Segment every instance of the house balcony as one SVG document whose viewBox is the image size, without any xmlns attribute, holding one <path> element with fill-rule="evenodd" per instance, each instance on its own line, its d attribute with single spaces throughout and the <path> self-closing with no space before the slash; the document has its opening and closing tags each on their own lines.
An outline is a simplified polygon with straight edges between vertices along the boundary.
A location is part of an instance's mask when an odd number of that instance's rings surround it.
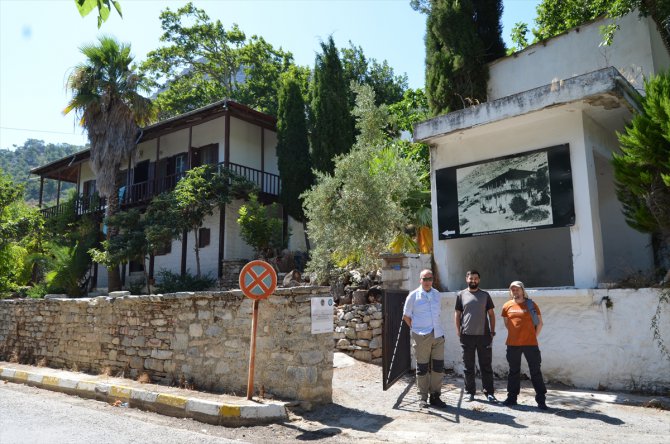
<svg viewBox="0 0 670 444">
<path fill-rule="evenodd" d="M 187 172 L 181 172 L 163 177 L 159 179 L 144 181 L 125 186 L 119 187 L 119 204 L 122 209 L 146 206 L 154 196 L 173 190 L 180 179 L 185 176 Z M 277 201 L 281 188 L 281 181 L 278 175 L 234 163 L 219 163 L 217 166 L 219 170 L 226 168 L 233 173 L 245 178 L 256 185 L 260 191 L 260 200 L 267 202 Z M 46 219 L 71 212 L 78 216 L 86 214 L 95 214 L 102 215 L 106 207 L 106 200 L 96 195 L 90 196 L 78 196 L 74 202 L 63 203 L 40 210 L 42 214 Z"/>
</svg>

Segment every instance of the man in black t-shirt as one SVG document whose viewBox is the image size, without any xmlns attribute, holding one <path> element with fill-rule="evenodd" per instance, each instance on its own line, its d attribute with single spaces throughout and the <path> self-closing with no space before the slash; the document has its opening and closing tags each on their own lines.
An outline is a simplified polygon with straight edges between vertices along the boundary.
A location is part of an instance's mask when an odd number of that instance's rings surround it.
<svg viewBox="0 0 670 444">
<path fill-rule="evenodd" d="M 457 294 L 454 317 L 456 330 L 462 345 L 464 369 L 465 391 L 468 395 L 467 400 L 473 401 L 476 393 L 475 370 L 475 353 L 477 354 L 481 373 L 483 388 L 488 401 L 494 403 L 498 402 L 494 395 L 492 363 L 492 341 L 495 334 L 495 324 L 494 305 L 489 293 L 479 288 L 480 276 L 479 272 L 475 270 L 469 270 L 466 274 L 466 280 L 468 287 Z"/>
</svg>

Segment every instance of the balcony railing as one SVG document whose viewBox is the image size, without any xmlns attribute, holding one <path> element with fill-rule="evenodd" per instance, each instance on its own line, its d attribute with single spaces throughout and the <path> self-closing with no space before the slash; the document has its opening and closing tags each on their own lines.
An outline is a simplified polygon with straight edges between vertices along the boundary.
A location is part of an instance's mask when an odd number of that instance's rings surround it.
<svg viewBox="0 0 670 444">
<path fill-rule="evenodd" d="M 124 186 L 119 189 L 119 203 L 121 207 L 135 206 L 147 203 L 155 196 L 163 192 L 168 192 L 175 188 L 178 181 L 185 176 L 186 172 L 166 176 L 156 181 L 145 181 L 133 184 L 128 187 Z M 105 212 L 106 200 L 96 195 L 90 196 L 80 196 L 73 202 L 64 203 L 40 210 L 45 219 L 53 217 L 72 211 L 77 215 L 96 213 L 101 213 Z M 230 171 L 245 178 L 258 186 L 262 193 L 278 197 L 281 189 L 281 181 L 278 175 L 237 164 L 230 163 L 226 166 Z M 219 169 L 226 167 L 225 163 L 218 164 Z"/>
</svg>

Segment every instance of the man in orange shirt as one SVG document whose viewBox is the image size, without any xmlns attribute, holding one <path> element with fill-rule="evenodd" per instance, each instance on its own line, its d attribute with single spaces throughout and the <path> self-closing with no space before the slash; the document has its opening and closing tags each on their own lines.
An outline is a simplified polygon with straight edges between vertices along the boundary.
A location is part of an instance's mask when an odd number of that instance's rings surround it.
<svg viewBox="0 0 670 444">
<path fill-rule="evenodd" d="M 524 355 L 528 364 L 532 384 L 536 393 L 535 399 L 540 409 L 547 410 L 546 399 L 546 388 L 541 371 L 541 355 L 537 339 L 543 327 L 543 322 L 539 308 L 534 302 L 530 300 L 521 281 L 513 281 L 509 288 L 511 299 L 502 306 L 502 316 L 508 335 L 506 342 L 507 348 L 506 357 L 510 367 L 508 376 L 507 397 L 503 404 L 509 406 L 517 405 L 517 398 L 520 391 L 520 378 L 521 356 Z"/>
</svg>

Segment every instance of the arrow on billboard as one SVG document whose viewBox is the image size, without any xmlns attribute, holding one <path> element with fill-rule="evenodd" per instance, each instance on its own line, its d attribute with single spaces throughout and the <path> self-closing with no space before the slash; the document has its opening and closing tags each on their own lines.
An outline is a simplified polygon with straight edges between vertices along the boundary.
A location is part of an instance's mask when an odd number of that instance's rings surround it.
<svg viewBox="0 0 670 444">
<path fill-rule="evenodd" d="M 442 234 L 446 236 L 455 235 L 455 230 L 447 230 L 442 233 Z"/>
</svg>

